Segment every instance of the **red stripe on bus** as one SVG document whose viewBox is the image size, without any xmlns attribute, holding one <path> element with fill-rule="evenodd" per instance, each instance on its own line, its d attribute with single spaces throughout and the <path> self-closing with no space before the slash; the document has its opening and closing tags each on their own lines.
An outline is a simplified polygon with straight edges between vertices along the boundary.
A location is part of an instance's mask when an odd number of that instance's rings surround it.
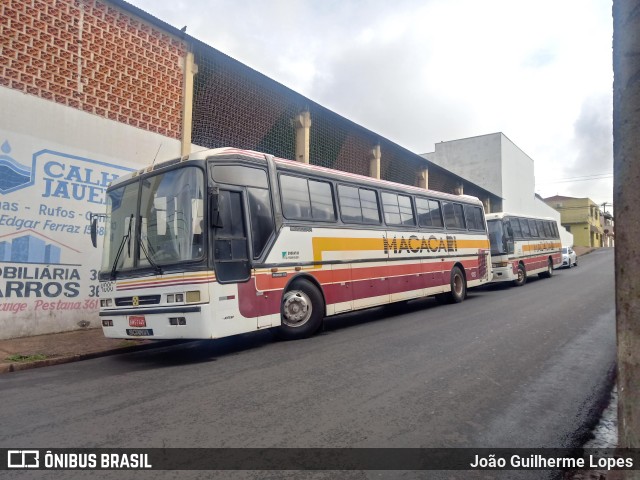
<svg viewBox="0 0 640 480">
<path fill-rule="evenodd" d="M 321 285 L 327 305 L 430 288 L 449 284 L 451 268 L 454 262 L 443 262 L 439 264 L 417 264 L 393 266 L 367 267 L 353 270 L 362 270 L 374 275 L 367 278 L 361 278 L 358 274 L 356 279 L 348 279 L 349 273 L 354 274 L 349 269 L 339 270 L 345 275 L 342 281 L 327 282 Z M 250 318 L 279 313 L 285 284 L 290 278 L 278 278 L 272 280 L 282 280 L 278 288 L 267 290 L 257 290 L 255 277 L 246 282 L 238 284 L 238 301 L 240 313 L 246 318 Z M 468 282 L 479 278 L 479 267 L 477 259 L 470 259 L 463 262 Z M 383 275 L 391 269 L 396 273 L 400 270 L 409 271 L 413 270 L 420 272 L 403 275 Z M 310 274 L 316 278 L 320 277 L 327 278 L 327 275 L 317 271 Z M 427 271 L 414 270 L 418 267 L 429 267 Z"/>
</svg>

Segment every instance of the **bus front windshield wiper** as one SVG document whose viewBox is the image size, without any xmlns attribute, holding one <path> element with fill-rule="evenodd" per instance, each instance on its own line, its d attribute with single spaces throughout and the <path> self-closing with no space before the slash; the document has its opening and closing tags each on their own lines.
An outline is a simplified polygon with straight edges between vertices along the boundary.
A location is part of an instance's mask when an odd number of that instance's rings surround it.
<svg viewBox="0 0 640 480">
<path fill-rule="evenodd" d="M 162 268 L 152 259 L 147 250 L 141 238 L 137 240 L 140 248 L 143 252 L 146 258 L 149 262 L 150 264 L 155 270 L 157 274 L 162 275 Z"/>
<path fill-rule="evenodd" d="M 129 219 L 129 223 L 127 233 L 123 237 L 120 244 L 119 248 L 115 257 L 111 272 L 111 281 L 116 279 L 117 268 L 118 262 L 123 250 L 125 244 L 128 240 L 127 251 L 130 258 L 131 254 L 130 247 L 131 243 L 130 240 L 133 221 L 134 216 L 132 213 Z"/>
</svg>

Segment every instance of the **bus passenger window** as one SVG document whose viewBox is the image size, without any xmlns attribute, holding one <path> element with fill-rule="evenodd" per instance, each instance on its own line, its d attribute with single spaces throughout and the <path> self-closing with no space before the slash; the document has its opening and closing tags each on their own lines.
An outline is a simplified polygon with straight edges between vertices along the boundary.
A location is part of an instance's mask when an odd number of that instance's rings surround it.
<svg viewBox="0 0 640 480">
<path fill-rule="evenodd" d="M 482 210 L 480 207 L 468 205 L 465 205 L 464 210 L 468 229 L 471 230 L 483 231 L 485 228 L 482 214 Z"/>
<path fill-rule="evenodd" d="M 466 229 L 464 220 L 463 207 L 461 204 L 448 202 L 443 202 L 443 207 L 446 227 L 452 229 Z"/>
<path fill-rule="evenodd" d="M 285 218 L 292 220 L 305 220 L 310 219 L 311 206 L 310 208 L 309 190 L 306 179 L 287 175 L 281 175 L 280 180 L 283 214 Z"/>
<path fill-rule="evenodd" d="M 357 223 L 376 224 L 380 224 L 380 217 L 377 197 L 375 191 L 367 189 L 340 185 L 338 188 L 338 195 L 340 203 L 340 210 L 343 221 Z"/>
<path fill-rule="evenodd" d="M 521 238 L 522 236 L 522 231 L 521 227 L 520 222 L 517 218 L 511 218 L 510 221 L 512 228 L 514 238 Z"/>
<path fill-rule="evenodd" d="M 313 180 L 309 180 L 308 184 L 311 203 L 311 215 L 314 220 L 329 221 L 333 221 L 336 219 L 331 184 L 326 182 L 322 182 Z"/>
</svg>

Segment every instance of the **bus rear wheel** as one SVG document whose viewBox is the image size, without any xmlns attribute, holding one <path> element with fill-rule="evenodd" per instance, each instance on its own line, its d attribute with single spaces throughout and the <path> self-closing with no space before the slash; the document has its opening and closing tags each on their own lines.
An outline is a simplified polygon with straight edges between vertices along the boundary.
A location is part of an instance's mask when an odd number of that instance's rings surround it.
<svg viewBox="0 0 640 480">
<path fill-rule="evenodd" d="M 517 286 L 522 286 L 526 283 L 527 277 L 525 268 L 523 264 L 519 264 L 517 270 L 517 279 L 513 281 L 514 285 Z"/>
<path fill-rule="evenodd" d="M 459 303 L 463 301 L 466 297 L 467 287 L 466 280 L 464 274 L 461 269 L 456 265 L 451 272 L 451 289 L 450 298 L 453 303 Z"/>
<path fill-rule="evenodd" d="M 450 283 L 451 291 L 447 293 L 436 294 L 436 299 L 440 304 L 459 303 L 463 301 L 466 297 L 466 293 L 467 287 L 466 280 L 462 271 L 458 266 L 454 266 L 451 272 Z"/>
<path fill-rule="evenodd" d="M 540 273 L 539 272 L 539 277 L 542 278 L 550 278 L 553 274 L 553 263 L 551 259 L 548 259 L 547 271 Z"/>
<path fill-rule="evenodd" d="M 307 338 L 312 335 L 320 328 L 324 314 L 324 304 L 322 296 L 316 287 L 310 281 L 303 279 L 293 280 L 283 297 L 281 305 L 281 324 L 277 331 L 278 337 L 288 340 Z"/>
</svg>

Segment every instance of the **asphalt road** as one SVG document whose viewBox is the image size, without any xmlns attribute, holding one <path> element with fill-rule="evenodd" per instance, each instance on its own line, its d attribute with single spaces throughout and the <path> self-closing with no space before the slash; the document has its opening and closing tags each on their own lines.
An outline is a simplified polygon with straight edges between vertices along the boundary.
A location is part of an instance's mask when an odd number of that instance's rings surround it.
<svg viewBox="0 0 640 480">
<path fill-rule="evenodd" d="M 581 444 L 607 392 L 615 362 L 614 272 L 612 250 L 600 250 L 580 258 L 579 267 L 557 271 L 551 279 L 531 278 L 524 287 L 493 286 L 471 291 L 462 304 L 440 306 L 432 299 L 412 302 L 395 312 L 382 308 L 328 319 L 324 332 L 306 341 L 276 342 L 267 331 L 213 342 L 193 342 L 156 350 L 108 357 L 0 376 L 0 448 L 99 447 L 565 447 Z M 340 478 L 436 478 L 434 473 L 398 472 L 348 472 Z M 269 473 L 226 472 L 221 478 L 243 475 L 259 478 L 307 478 L 302 472 Z M 184 472 L 139 472 L 135 478 L 185 478 Z M 124 478 L 121 472 L 93 472 L 91 478 Z M 57 472 L 64 478 L 86 478 L 78 472 Z M 188 477 L 211 478 L 211 472 L 188 472 Z M 337 478 L 326 472 L 315 472 L 312 478 Z M 443 474 L 442 478 L 471 478 L 467 475 Z"/>
</svg>

